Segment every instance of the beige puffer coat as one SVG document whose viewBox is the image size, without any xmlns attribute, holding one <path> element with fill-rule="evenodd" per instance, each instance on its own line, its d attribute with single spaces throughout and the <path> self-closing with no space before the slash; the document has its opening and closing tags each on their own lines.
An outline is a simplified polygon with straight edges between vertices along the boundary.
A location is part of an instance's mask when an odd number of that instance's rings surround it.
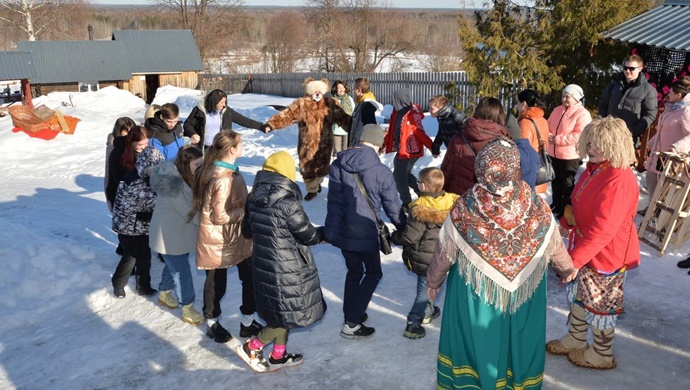
<svg viewBox="0 0 690 390">
<path fill-rule="evenodd" d="M 216 269 L 229 268 L 252 256 L 252 240 L 244 238 L 241 233 L 241 223 L 244 216 L 246 200 L 248 193 L 246 184 L 241 174 L 230 169 L 219 167 L 215 167 L 214 175 L 210 182 L 204 199 L 199 221 L 199 228 L 196 252 L 196 261 L 198 269 Z"/>
</svg>

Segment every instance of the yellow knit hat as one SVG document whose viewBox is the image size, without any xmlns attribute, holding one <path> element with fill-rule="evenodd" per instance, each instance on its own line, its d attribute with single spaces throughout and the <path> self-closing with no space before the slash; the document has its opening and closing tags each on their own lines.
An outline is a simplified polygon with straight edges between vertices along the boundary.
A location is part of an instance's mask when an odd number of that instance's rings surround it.
<svg viewBox="0 0 690 390">
<path fill-rule="evenodd" d="M 274 172 L 278 173 L 288 178 L 294 182 L 296 179 L 296 169 L 294 160 L 292 156 L 288 153 L 284 151 L 280 151 L 273 154 L 267 158 L 263 166 L 263 170 Z"/>
</svg>

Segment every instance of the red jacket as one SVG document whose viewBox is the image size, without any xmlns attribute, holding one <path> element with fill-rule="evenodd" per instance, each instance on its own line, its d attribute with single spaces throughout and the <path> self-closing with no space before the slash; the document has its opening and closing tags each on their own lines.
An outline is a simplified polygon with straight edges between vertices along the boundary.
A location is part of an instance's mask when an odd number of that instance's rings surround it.
<svg viewBox="0 0 690 390">
<path fill-rule="evenodd" d="M 640 247 L 634 219 L 638 204 L 639 190 L 636 178 L 631 168 L 612 168 L 608 162 L 598 164 L 589 163 L 576 184 L 572 196 L 572 206 L 576 224 L 573 245 L 570 251 L 574 266 L 578 269 L 586 265 L 600 272 L 613 272 L 623 267 L 634 268 L 640 264 Z"/>
<path fill-rule="evenodd" d="M 441 165 L 441 169 L 445 177 L 444 190 L 451 193 L 462 195 L 476 183 L 475 169 L 474 168 L 476 154 L 490 141 L 501 135 L 508 136 L 508 132 L 506 128 L 492 121 L 473 118 L 469 118 L 465 123 L 464 127 L 458 131 L 449 144 L 444 158 Z M 465 143 L 462 134 L 464 134 L 469 145 Z"/>
<path fill-rule="evenodd" d="M 431 149 L 432 145 L 432 141 L 425 133 L 422 123 L 425 115 L 419 105 L 412 105 L 407 113 L 405 114 L 401 123 L 399 149 L 397 150 L 398 154 L 398 159 L 403 159 L 418 158 L 424 155 L 424 147 Z M 397 111 L 393 110 L 390 120 L 391 125 L 385 136 L 382 148 L 386 153 L 397 152 L 394 149 L 394 129 L 391 127 L 396 123 Z"/>
</svg>

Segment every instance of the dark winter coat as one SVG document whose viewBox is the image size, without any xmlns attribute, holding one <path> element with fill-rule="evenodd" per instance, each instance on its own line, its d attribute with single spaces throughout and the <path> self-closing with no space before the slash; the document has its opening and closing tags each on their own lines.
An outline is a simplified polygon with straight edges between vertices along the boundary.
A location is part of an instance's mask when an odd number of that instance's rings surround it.
<svg viewBox="0 0 690 390">
<path fill-rule="evenodd" d="M 469 118 L 465 123 L 462 132 L 458 132 L 452 139 L 449 145 L 441 166 L 445 178 L 444 191 L 461 195 L 473 186 L 476 181 L 474 166 L 476 154 L 490 141 L 499 136 L 508 136 L 507 128 L 491 121 L 473 118 Z M 463 132 L 470 145 L 466 144 L 462 136 Z"/>
<path fill-rule="evenodd" d="M 353 148 L 338 153 L 337 159 L 333 162 L 329 175 L 329 185 L 327 211 L 325 223 L 325 231 L 326 241 L 337 247 L 348 251 L 367 252 L 378 251 L 379 246 L 377 225 L 374 213 L 356 184 L 353 173 L 358 172 L 363 184 L 377 214 L 383 208 L 385 213 L 398 230 L 403 229 L 406 217 L 402 211 L 402 205 L 391 170 L 380 161 L 378 156 L 373 148 L 361 144 Z"/>
<path fill-rule="evenodd" d="M 175 158 L 180 148 L 188 142 L 183 137 L 183 132 L 181 122 L 178 122 L 172 130 L 168 130 L 167 126 L 158 113 L 154 117 L 150 118 L 145 121 L 145 127 L 148 129 L 150 138 L 149 145 L 154 147 L 159 150 L 164 157 L 166 161 L 173 161 Z"/>
<path fill-rule="evenodd" d="M 123 168 L 121 159 L 126 145 L 125 142 L 126 137 L 122 136 L 113 138 L 113 145 L 114 147 L 108 158 L 107 168 L 108 167 L 106 188 L 105 193 L 107 201 L 111 206 L 114 203 L 118 186 L 120 182 L 126 173 L 126 170 Z"/>
<path fill-rule="evenodd" d="M 434 156 L 440 154 L 440 149 L 442 144 L 448 148 L 451 140 L 458 130 L 460 130 L 466 118 L 465 114 L 448 104 L 439 111 L 437 119 L 438 121 L 438 131 L 432 145 L 431 151 Z"/>
<path fill-rule="evenodd" d="M 252 269 L 257 312 L 270 326 L 286 328 L 305 327 L 321 319 L 327 309 L 322 294 L 318 273 L 311 250 L 308 246 L 317 244 L 323 240 L 322 229 L 312 226 L 302 206 L 302 196 L 298 185 L 279 173 L 261 170 L 257 173 L 252 190 L 248 196 L 246 206 L 247 211 L 243 224 L 243 234 L 253 239 Z"/>
<path fill-rule="evenodd" d="M 184 123 L 184 136 L 190 137 L 196 134 L 200 137 L 199 145 L 204 145 L 204 138 L 206 122 L 206 114 L 202 100 L 198 106 L 192 109 L 188 117 Z M 259 122 L 246 117 L 229 107 L 225 107 L 222 112 L 222 125 L 220 130 L 231 130 L 233 122 L 243 127 L 261 130 L 262 124 Z"/>
<path fill-rule="evenodd" d="M 627 81 L 624 75 L 620 74 L 609 83 L 605 89 L 600 100 L 598 112 L 600 116 L 605 117 L 609 115 L 624 120 L 635 141 L 639 138 L 654 121 L 658 112 L 657 92 L 648 82 L 644 74 L 640 74 L 636 80 L 626 88 Z"/>
<path fill-rule="evenodd" d="M 310 97 L 304 97 L 296 100 L 282 112 L 271 117 L 266 123 L 273 129 L 281 129 L 297 122 L 299 129 L 298 144 L 297 148 L 298 152 L 300 172 L 303 180 L 307 181 L 326 176 L 329 171 L 332 150 L 334 144 L 332 131 L 333 125 L 337 124 L 344 128 L 349 128 L 351 118 L 331 97 L 325 97 L 318 102 L 313 101 Z"/>
<path fill-rule="evenodd" d="M 352 119 L 348 141 L 348 147 L 357 146 L 360 142 L 361 133 L 363 128 L 366 124 L 376 124 L 376 112 L 382 110 L 383 106 L 375 100 L 367 100 L 361 101 L 355 108 L 352 115 Z"/>
<path fill-rule="evenodd" d="M 527 183 L 533 191 L 535 188 L 537 171 L 539 167 L 539 155 L 532 147 L 528 139 L 516 139 L 514 141 L 518 147 L 520 155 L 521 175 L 522 173 L 521 179 Z"/>
<path fill-rule="evenodd" d="M 403 247 L 403 261 L 407 268 L 418 275 L 425 276 L 439 238 L 439 232 L 458 195 L 443 192 L 437 193 L 421 193 L 418 199 L 410 203 L 410 215 L 407 220 L 404 230 L 398 230 L 392 233 L 391 238 L 392 242 Z"/>
<path fill-rule="evenodd" d="M 148 182 L 148 178 L 142 178 L 135 168 L 125 174 L 117 189 L 117 194 L 113 206 L 112 230 L 116 233 L 131 236 L 140 236 L 149 234 L 149 227 L 153 211 L 155 205 L 156 195 L 152 190 Z"/>
</svg>

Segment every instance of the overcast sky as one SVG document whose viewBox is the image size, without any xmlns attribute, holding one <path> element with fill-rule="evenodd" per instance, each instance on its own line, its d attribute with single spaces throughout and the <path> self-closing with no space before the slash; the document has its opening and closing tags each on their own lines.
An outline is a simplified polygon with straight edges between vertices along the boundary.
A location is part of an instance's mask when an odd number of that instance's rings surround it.
<svg viewBox="0 0 690 390">
<path fill-rule="evenodd" d="M 461 8 L 461 5 L 470 7 L 476 4 L 482 4 L 482 0 L 421 0 L 388 0 L 392 7 L 401 8 Z M 304 5 L 304 0 L 244 0 L 244 5 L 251 6 L 300 6 Z M 99 4 L 148 4 L 153 1 L 140 0 L 92 0 L 92 3 Z"/>
</svg>

